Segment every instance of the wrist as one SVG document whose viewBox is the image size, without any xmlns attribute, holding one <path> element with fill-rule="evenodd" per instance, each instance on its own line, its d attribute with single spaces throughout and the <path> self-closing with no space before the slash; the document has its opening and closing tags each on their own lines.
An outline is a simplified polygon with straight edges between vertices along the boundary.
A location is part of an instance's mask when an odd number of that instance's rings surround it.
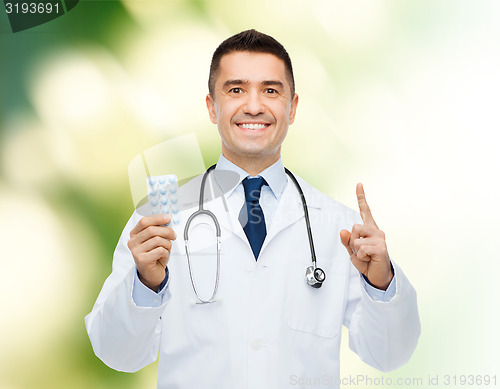
<svg viewBox="0 0 500 389">
<path fill-rule="evenodd" d="M 392 273 L 389 278 L 384 282 L 378 282 L 376 283 L 370 282 L 371 285 L 376 288 L 380 290 L 386 291 L 392 280 L 393 276 Z"/>
<path fill-rule="evenodd" d="M 363 273 L 363 277 L 368 284 L 373 287 L 377 289 L 385 291 L 389 286 L 394 276 L 394 274 L 391 265 L 391 268 L 389 276 L 383 279 L 371 280 L 365 275 Z"/>
<path fill-rule="evenodd" d="M 143 284 L 147 287 L 155 292 L 158 292 L 160 286 L 163 280 L 157 283 L 155 282 L 150 282 L 143 277 L 142 276 L 138 271 L 138 277 L 142 284 Z"/>
</svg>

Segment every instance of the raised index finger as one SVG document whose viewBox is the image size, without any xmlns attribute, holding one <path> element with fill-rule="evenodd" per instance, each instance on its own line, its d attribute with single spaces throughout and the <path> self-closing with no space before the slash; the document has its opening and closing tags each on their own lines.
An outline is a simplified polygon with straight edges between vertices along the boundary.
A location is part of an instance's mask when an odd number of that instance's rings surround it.
<svg viewBox="0 0 500 389">
<path fill-rule="evenodd" d="M 372 215 L 369 207 L 366 201 L 363 185 L 359 182 L 356 187 L 356 193 L 361 216 L 362 220 L 363 220 L 364 224 L 372 224 L 376 226 L 376 224 Z"/>
</svg>

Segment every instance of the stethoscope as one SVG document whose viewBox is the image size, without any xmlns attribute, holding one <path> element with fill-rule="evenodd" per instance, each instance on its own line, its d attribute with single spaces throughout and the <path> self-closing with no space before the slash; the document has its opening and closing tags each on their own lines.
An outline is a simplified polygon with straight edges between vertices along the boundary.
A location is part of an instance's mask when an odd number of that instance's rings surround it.
<svg viewBox="0 0 500 389">
<path fill-rule="evenodd" d="M 217 293 L 219 283 L 220 267 L 221 228 L 215 215 L 210 211 L 203 208 L 205 187 L 206 180 L 209 172 L 215 169 L 216 165 L 211 165 L 204 174 L 201 183 L 199 203 L 199 209 L 190 215 L 186 223 L 184 231 L 185 250 L 187 258 L 190 277 L 193 289 L 198 300 L 197 304 L 203 304 L 216 302 L 215 297 Z M 188 233 L 190 225 L 194 218 L 201 215 L 208 215 L 212 220 L 216 229 L 216 236 L 217 244 L 216 248 L 217 254 L 217 261 L 216 278 L 213 292 L 211 297 L 207 300 L 202 299 L 197 290 L 194 280 L 190 258 Z M 307 206 L 304 194 L 298 182 L 293 174 L 285 167 L 285 171 L 294 183 L 300 195 L 303 207 L 312 261 L 312 265 L 306 268 L 305 277 L 307 284 L 314 288 L 320 288 L 326 278 L 326 274 L 321 268 L 317 267 L 316 258 Z"/>
</svg>

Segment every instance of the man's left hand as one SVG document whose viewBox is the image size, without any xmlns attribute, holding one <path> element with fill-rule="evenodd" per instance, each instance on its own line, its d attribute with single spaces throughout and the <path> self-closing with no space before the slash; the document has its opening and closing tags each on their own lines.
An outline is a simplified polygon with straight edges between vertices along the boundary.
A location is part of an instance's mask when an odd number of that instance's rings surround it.
<svg viewBox="0 0 500 389">
<path fill-rule="evenodd" d="M 340 232 L 341 243 L 346 247 L 353 265 L 357 268 L 359 272 L 366 276 L 371 284 L 375 287 L 382 290 L 386 290 L 393 277 L 390 261 L 385 240 L 385 234 L 376 224 L 366 201 L 364 190 L 362 184 L 358 183 L 356 189 L 358 204 L 363 224 L 358 224 L 354 225 L 351 232 L 344 229 Z"/>
</svg>

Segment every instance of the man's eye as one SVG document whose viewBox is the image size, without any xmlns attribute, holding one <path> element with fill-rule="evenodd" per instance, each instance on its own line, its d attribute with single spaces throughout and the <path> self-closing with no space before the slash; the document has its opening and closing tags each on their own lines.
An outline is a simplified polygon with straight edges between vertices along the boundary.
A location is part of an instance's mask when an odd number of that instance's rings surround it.
<svg viewBox="0 0 500 389">
<path fill-rule="evenodd" d="M 232 93 L 238 94 L 242 92 L 241 88 L 236 87 L 231 89 L 230 88 L 229 92 Z"/>
<path fill-rule="evenodd" d="M 264 91 L 269 94 L 273 94 L 278 93 L 277 90 L 276 90 L 272 88 L 268 88 Z"/>
</svg>

